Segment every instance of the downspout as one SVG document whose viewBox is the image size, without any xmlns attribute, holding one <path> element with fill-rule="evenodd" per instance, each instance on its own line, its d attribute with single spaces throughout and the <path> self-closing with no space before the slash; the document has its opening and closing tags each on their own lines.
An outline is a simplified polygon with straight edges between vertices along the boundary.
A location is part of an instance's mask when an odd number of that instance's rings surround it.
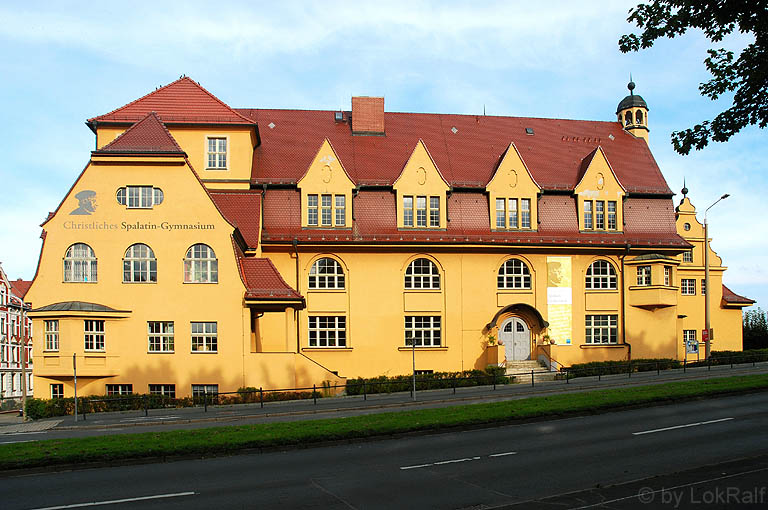
<svg viewBox="0 0 768 510">
<path fill-rule="evenodd" d="M 628 361 L 631 361 L 632 345 L 627 341 L 626 334 L 626 299 L 625 294 L 626 290 L 625 275 L 625 257 L 628 255 L 631 248 L 631 243 L 626 243 L 626 253 L 620 256 L 621 260 L 621 277 L 622 281 L 621 292 L 621 310 L 622 314 L 621 319 L 622 336 L 624 344 L 627 345 L 628 351 Z"/>
<path fill-rule="evenodd" d="M 296 291 L 300 294 L 300 289 L 299 258 L 298 247 L 299 241 L 295 237 L 292 242 L 293 247 L 296 261 L 295 262 L 296 284 Z M 296 353 L 300 353 L 300 332 L 299 315 L 299 311 L 297 308 L 295 311 L 296 339 L 297 343 L 296 349 Z"/>
<path fill-rule="evenodd" d="M 351 213 L 352 222 L 354 223 L 356 219 L 355 214 L 355 198 L 358 196 L 359 190 L 358 186 L 352 189 Z"/>
</svg>

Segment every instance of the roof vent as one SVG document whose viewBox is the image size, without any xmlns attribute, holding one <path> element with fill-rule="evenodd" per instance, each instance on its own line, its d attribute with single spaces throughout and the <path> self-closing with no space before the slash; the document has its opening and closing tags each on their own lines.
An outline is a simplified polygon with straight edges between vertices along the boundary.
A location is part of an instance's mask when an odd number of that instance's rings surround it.
<svg viewBox="0 0 768 510">
<path fill-rule="evenodd" d="M 455 134 L 459 131 L 458 130 L 455 126 L 451 128 L 451 132 L 454 134 Z"/>
<path fill-rule="evenodd" d="M 343 122 L 344 120 L 342 111 L 336 111 L 334 114 L 334 118 L 335 122 Z"/>
<path fill-rule="evenodd" d="M 529 127 L 525 128 L 526 135 L 534 135 L 534 129 Z"/>
<path fill-rule="evenodd" d="M 613 134 L 609 134 L 609 136 L 608 136 L 611 141 L 615 140 L 615 136 Z"/>
<path fill-rule="evenodd" d="M 268 125 L 268 127 L 273 130 L 276 125 L 272 122 L 271 121 Z"/>
</svg>

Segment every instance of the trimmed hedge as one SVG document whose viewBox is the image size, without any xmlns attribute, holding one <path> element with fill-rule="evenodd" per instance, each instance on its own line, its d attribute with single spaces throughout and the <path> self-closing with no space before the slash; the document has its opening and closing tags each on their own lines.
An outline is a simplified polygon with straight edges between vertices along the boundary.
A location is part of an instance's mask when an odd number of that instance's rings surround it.
<svg viewBox="0 0 768 510">
<path fill-rule="evenodd" d="M 485 371 L 477 370 L 469 370 L 461 372 L 437 372 L 429 374 L 424 374 L 416 376 L 416 387 L 417 391 L 421 390 L 492 385 L 493 384 L 510 384 L 514 378 L 505 376 L 505 368 L 489 365 Z M 364 378 L 348 379 L 346 383 L 346 395 L 356 395 L 382 393 L 407 392 L 413 390 L 413 375 L 401 375 L 391 377 L 381 376 L 373 378 Z"/>
<path fill-rule="evenodd" d="M 740 363 L 763 362 L 768 360 L 768 349 L 752 349 L 754 350 L 736 351 L 712 351 L 709 362 L 705 360 L 694 361 L 686 363 L 688 367 L 725 365 Z"/>
</svg>

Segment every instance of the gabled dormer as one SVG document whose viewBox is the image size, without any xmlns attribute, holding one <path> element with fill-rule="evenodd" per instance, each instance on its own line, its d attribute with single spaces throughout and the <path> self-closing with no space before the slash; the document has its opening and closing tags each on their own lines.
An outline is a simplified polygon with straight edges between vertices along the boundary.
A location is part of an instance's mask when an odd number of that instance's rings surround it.
<svg viewBox="0 0 768 510">
<path fill-rule="evenodd" d="M 441 174 L 423 141 L 420 139 L 411 154 L 401 173 L 393 185 L 396 195 L 398 229 L 447 229 L 446 199 L 450 186 Z"/>
<path fill-rule="evenodd" d="M 538 223 L 537 208 L 537 198 L 542 189 L 532 176 L 514 143 L 510 143 L 486 189 L 489 197 L 490 225 L 491 230 L 537 230 Z"/>
<path fill-rule="evenodd" d="M 351 228 L 352 224 L 351 206 L 352 202 L 352 190 L 356 186 L 345 170 L 343 165 L 327 137 L 322 144 L 306 172 L 298 181 L 297 186 L 301 192 L 302 214 L 302 228 Z"/>
<path fill-rule="evenodd" d="M 599 146 L 583 159 L 581 167 L 581 178 L 574 190 L 576 196 L 579 215 L 579 229 L 583 232 L 623 232 L 623 199 L 627 191 L 618 179 L 600 146 Z"/>
</svg>

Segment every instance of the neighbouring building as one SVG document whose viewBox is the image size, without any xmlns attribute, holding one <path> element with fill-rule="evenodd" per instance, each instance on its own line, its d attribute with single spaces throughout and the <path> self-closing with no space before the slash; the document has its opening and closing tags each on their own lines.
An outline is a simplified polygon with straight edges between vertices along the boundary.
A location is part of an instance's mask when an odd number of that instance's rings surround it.
<svg viewBox="0 0 768 510">
<path fill-rule="evenodd" d="M 11 282 L 0 264 L 0 404 L 8 399 L 14 399 L 23 395 L 22 377 L 26 376 L 27 395 L 32 395 L 32 332 L 32 321 L 24 309 L 24 298 L 32 282 L 19 279 Z M 26 369 L 22 371 L 25 349 L 26 351 Z"/>
<path fill-rule="evenodd" d="M 684 341 L 705 327 L 701 292 L 703 233 L 687 196 L 675 209 L 674 197 L 648 147 L 648 105 L 632 92 L 619 103 L 614 122 L 387 112 L 381 97 L 353 97 L 350 111 L 233 109 L 186 76 L 113 111 L 87 120 L 97 144 L 81 174 L 43 225 L 43 244 L 37 273 L 27 296 L 34 309 L 36 397 L 69 396 L 73 391 L 73 354 L 78 365 L 79 393 L 151 393 L 181 396 L 207 391 L 233 391 L 240 387 L 291 388 L 354 377 L 410 373 L 414 346 L 417 370 L 456 371 L 533 358 L 555 367 L 590 361 L 687 356 Z M 752 303 L 723 287 L 721 261 L 712 253 L 714 350 L 741 349 L 741 308 Z"/>
</svg>

